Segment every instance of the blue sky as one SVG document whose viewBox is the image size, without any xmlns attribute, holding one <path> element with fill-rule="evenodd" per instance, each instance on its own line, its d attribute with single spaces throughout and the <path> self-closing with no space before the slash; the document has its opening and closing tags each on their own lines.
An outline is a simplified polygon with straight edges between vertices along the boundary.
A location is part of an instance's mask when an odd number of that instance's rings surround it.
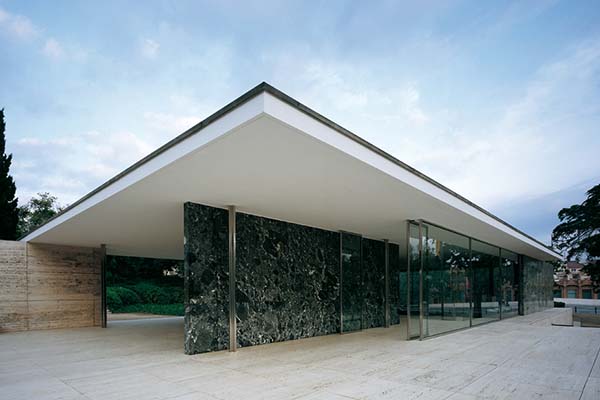
<svg viewBox="0 0 600 400">
<path fill-rule="evenodd" d="M 13 172 L 21 204 L 41 190 L 56 194 L 62 204 L 70 203 L 261 81 L 266 81 L 527 232 L 548 243 L 558 209 L 584 199 L 586 190 L 600 181 L 600 4 L 596 1 L 483 2 L 479 1 L 361 2 L 300 2 L 168 1 L 92 2 L 0 1 L 0 106 L 6 109 L 8 150 L 14 154 Z"/>
</svg>

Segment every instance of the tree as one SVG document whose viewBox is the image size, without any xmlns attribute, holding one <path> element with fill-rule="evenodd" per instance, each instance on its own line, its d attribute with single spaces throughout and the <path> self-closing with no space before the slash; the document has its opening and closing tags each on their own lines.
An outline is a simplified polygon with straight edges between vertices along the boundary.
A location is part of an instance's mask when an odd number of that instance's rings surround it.
<svg viewBox="0 0 600 400">
<path fill-rule="evenodd" d="M 17 238 L 18 211 L 18 200 L 15 196 L 16 192 L 15 182 L 9 172 L 12 160 L 12 154 L 6 154 L 5 145 L 6 145 L 5 132 L 4 109 L 0 109 L 0 239 L 9 240 L 13 240 Z"/>
<path fill-rule="evenodd" d="M 600 291 L 600 183 L 592 188 L 587 193 L 587 198 L 580 204 L 576 204 L 563 209 L 557 214 L 561 223 L 554 228 L 552 235 L 552 242 L 555 249 L 568 259 L 578 261 L 583 260 L 587 262 L 582 271 L 589 275 L 596 291 Z"/>
<path fill-rule="evenodd" d="M 62 208 L 58 203 L 57 198 L 49 193 L 46 192 L 42 193 L 38 193 L 37 197 L 33 197 L 28 203 L 20 207 L 19 208 L 19 218 L 18 231 L 21 237 L 42 225 L 62 210 Z"/>
</svg>

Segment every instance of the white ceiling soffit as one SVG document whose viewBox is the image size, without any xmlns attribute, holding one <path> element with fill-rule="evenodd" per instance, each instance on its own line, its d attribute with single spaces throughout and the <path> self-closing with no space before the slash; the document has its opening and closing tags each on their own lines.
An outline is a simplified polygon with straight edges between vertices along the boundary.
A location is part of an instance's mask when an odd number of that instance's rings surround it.
<svg viewBox="0 0 600 400">
<path fill-rule="evenodd" d="M 47 223 L 21 240 L 34 242 L 97 247 L 104 242 L 109 254 L 181 259 L 183 255 L 183 203 L 189 201 L 221 207 L 236 205 L 239 211 L 327 229 L 357 232 L 369 237 L 404 243 L 407 219 L 423 219 L 507 249 L 541 259 L 560 258 L 558 254 L 484 210 L 270 86 L 263 83 L 93 191 Z"/>
</svg>

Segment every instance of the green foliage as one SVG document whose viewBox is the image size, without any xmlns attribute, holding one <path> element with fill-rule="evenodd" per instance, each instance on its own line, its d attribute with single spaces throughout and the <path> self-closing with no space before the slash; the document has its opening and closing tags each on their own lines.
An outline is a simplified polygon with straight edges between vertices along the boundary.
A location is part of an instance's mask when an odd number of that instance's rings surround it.
<svg viewBox="0 0 600 400">
<path fill-rule="evenodd" d="M 182 262 L 177 260 L 169 260 L 135 257 L 115 256 L 107 256 L 107 266 L 106 277 L 108 285 L 132 285 L 141 281 L 150 281 L 162 286 L 174 286 L 183 287 Z M 164 274 L 167 272 L 171 273 L 170 275 Z"/>
<path fill-rule="evenodd" d="M 5 126 L 4 115 L 4 109 L 0 109 L 0 239 L 9 240 L 17 239 L 18 209 L 18 200 L 15 196 L 16 192 L 16 186 L 12 177 L 9 173 L 12 160 L 12 154 L 6 154 Z"/>
<path fill-rule="evenodd" d="M 127 287 L 121 286 L 107 286 L 107 307 L 113 312 L 120 311 L 125 307 L 133 305 L 146 304 L 164 305 L 169 304 L 183 304 L 183 288 L 175 286 L 160 286 L 150 282 L 139 282 L 135 284 Z"/>
<path fill-rule="evenodd" d="M 160 315 L 165 315 L 184 316 L 184 306 L 181 302 L 177 304 L 137 304 L 126 306 L 124 306 L 117 311 L 117 313 L 144 313 Z"/>
<path fill-rule="evenodd" d="M 125 306 L 141 303 L 142 302 L 138 294 L 132 290 L 124 287 L 114 286 L 108 286 L 107 289 L 107 308 L 113 312 Z"/>
<path fill-rule="evenodd" d="M 119 296 L 123 306 L 134 304 L 141 303 L 142 301 L 139 295 L 134 291 L 128 288 L 124 287 L 114 287 L 115 292 Z"/>
<path fill-rule="evenodd" d="M 595 262 L 590 262 L 585 265 L 582 269 L 582 273 L 589 275 L 592 283 L 596 292 L 600 292 L 600 261 L 596 260 Z"/>
<path fill-rule="evenodd" d="M 573 259 L 578 261 L 582 258 L 587 261 L 587 265 L 582 270 L 589 275 L 597 292 L 600 288 L 600 184 L 590 189 L 587 193 L 587 198 L 580 204 L 576 204 L 561 210 L 558 215 L 561 223 L 554 228 L 552 235 L 552 242 L 555 249 L 556 249 L 568 259 Z"/>
<path fill-rule="evenodd" d="M 168 289 L 148 282 L 142 282 L 135 284 L 132 288 L 140 297 L 143 303 L 156 304 L 167 304 L 172 303 L 170 294 Z"/>
<path fill-rule="evenodd" d="M 28 203 L 20 207 L 19 208 L 19 217 L 18 232 L 20 236 L 24 235 L 42 225 L 60 212 L 63 208 L 59 205 L 56 197 L 46 192 L 42 193 L 38 193 L 37 197 L 33 197 Z"/>
<path fill-rule="evenodd" d="M 107 308 L 112 312 L 114 312 L 120 309 L 123 305 L 120 297 L 115 287 L 107 287 L 106 290 L 106 298 Z"/>
</svg>

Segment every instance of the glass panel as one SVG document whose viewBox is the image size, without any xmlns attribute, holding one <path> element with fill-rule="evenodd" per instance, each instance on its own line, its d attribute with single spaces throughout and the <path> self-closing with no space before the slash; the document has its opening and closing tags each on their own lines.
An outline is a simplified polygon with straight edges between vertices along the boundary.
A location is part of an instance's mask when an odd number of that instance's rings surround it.
<svg viewBox="0 0 600 400">
<path fill-rule="evenodd" d="M 419 243 L 419 228 L 417 224 L 409 223 L 408 257 L 409 263 L 408 274 L 408 282 L 402 281 L 399 283 L 409 287 L 407 293 L 409 298 L 408 302 L 409 330 L 408 334 L 410 339 L 411 338 L 419 337 L 420 333 L 419 318 L 420 314 L 419 303 L 419 298 L 420 294 L 419 283 L 420 277 L 419 272 L 420 268 Z"/>
<path fill-rule="evenodd" d="M 346 233 L 342 233 L 341 255 L 342 265 L 342 332 L 348 332 L 362 329 L 363 294 L 362 285 L 361 246 L 361 237 L 357 235 Z"/>
<path fill-rule="evenodd" d="M 552 264 L 548 263 L 525 256 L 523 256 L 523 306 L 524 314 L 528 314 L 539 311 L 544 309 L 553 307 L 553 268 Z M 571 293 L 567 293 L 568 297 Z"/>
<path fill-rule="evenodd" d="M 471 255 L 471 270 L 473 285 L 472 326 L 500 319 L 500 299 L 501 293 L 500 286 L 500 263 L 499 248 L 487 244 L 473 239 L 471 243 L 472 252 Z"/>
<path fill-rule="evenodd" d="M 592 290 L 590 289 L 583 289 L 582 292 L 582 298 L 585 299 L 592 299 Z"/>
<path fill-rule="evenodd" d="M 554 294 L 554 298 L 561 298 L 562 296 L 561 290 L 559 289 L 555 289 L 553 293 Z"/>
<path fill-rule="evenodd" d="M 577 290 L 575 289 L 568 289 L 567 293 L 567 297 L 570 298 L 577 298 Z"/>
<path fill-rule="evenodd" d="M 423 225 L 423 240 L 422 244 L 424 276 L 423 287 L 423 304 L 424 318 L 423 322 L 424 336 L 430 336 L 463 328 L 470 327 L 470 308 L 467 290 L 468 284 L 469 238 L 434 226 Z"/>
<path fill-rule="evenodd" d="M 519 297 L 519 275 L 518 254 L 502 249 L 501 252 L 501 277 L 502 281 L 501 286 L 502 316 L 503 319 L 518 315 L 519 305 L 518 301 Z"/>
</svg>

